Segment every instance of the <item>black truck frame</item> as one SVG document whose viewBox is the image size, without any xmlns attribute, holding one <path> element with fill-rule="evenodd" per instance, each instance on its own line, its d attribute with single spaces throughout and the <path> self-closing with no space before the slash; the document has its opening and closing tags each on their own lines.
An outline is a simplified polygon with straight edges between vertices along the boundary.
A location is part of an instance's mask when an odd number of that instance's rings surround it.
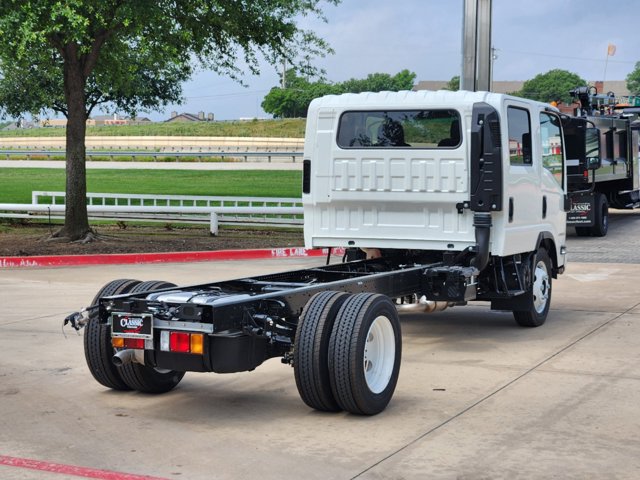
<svg viewBox="0 0 640 480">
<path fill-rule="evenodd" d="M 542 309 L 534 301 L 534 271 L 541 266 L 554 278 L 557 271 L 548 256 L 538 252 L 506 258 L 489 257 L 471 249 L 456 253 L 420 251 L 384 251 L 381 258 L 365 260 L 353 259 L 363 254 L 358 249 L 347 249 L 342 263 L 329 264 L 330 252 L 325 266 L 245 278 L 176 288 L 173 284 L 161 281 L 113 280 L 97 293 L 92 306 L 66 318 L 76 329 L 86 325 L 84 340 L 86 361 L 93 376 L 100 383 L 111 389 L 161 393 L 176 387 L 186 371 L 227 373 L 253 370 L 267 359 L 276 357 L 293 366 L 298 390 L 305 403 L 318 410 L 331 411 L 345 410 L 359 414 L 377 414 L 385 408 L 394 392 L 400 365 L 401 343 L 398 310 L 434 311 L 476 300 L 490 300 L 494 309 L 513 310 L 516 321 L 522 326 L 538 326 L 545 321 L 550 302 L 550 277 Z M 540 252 L 550 247 L 540 238 Z M 485 265 L 476 265 L 479 258 Z"/>
</svg>

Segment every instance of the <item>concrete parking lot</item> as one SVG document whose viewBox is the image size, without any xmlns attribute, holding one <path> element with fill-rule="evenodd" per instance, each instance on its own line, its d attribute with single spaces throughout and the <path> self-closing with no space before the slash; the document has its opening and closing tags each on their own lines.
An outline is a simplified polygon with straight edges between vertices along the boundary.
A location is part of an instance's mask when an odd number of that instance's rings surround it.
<svg viewBox="0 0 640 480">
<path fill-rule="evenodd" d="M 61 479 L 84 478 L 137 479 L 146 476 L 173 479 L 303 478 L 308 479 L 549 479 L 636 479 L 640 470 L 640 253 L 640 214 L 626 218 L 612 218 L 611 235 L 603 239 L 569 238 L 573 262 L 554 284 L 552 308 L 546 325 L 535 329 L 518 328 L 509 313 L 491 312 L 485 303 L 428 315 L 403 314 L 403 361 L 396 394 L 383 414 L 372 417 L 320 413 L 309 409 L 298 397 L 291 368 L 273 359 L 249 373 L 220 375 L 190 373 L 172 393 L 156 396 L 108 391 L 93 380 L 85 364 L 82 340 L 73 330 L 61 331 L 63 317 L 89 302 L 101 285 L 116 278 L 160 279 L 181 283 L 195 283 L 315 265 L 323 259 L 292 259 L 199 263 L 0 270 L 0 479 Z"/>
</svg>

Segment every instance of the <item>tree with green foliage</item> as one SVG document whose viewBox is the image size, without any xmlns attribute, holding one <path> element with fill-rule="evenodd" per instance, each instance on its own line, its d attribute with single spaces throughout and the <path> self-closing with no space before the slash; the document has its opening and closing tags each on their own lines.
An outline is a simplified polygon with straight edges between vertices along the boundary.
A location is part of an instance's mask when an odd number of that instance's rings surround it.
<svg viewBox="0 0 640 480">
<path fill-rule="evenodd" d="M 460 90 L 460 76 L 453 76 L 449 81 L 444 88 L 444 89 L 452 91 L 456 91 Z"/>
<path fill-rule="evenodd" d="M 320 81 L 311 82 L 305 78 L 301 77 L 297 75 L 295 69 L 288 69 L 285 73 L 285 88 L 277 87 L 272 88 L 265 97 L 261 105 L 264 111 L 270 113 L 277 118 L 293 118 L 306 117 L 307 110 L 310 103 L 313 99 L 321 96 L 340 92 L 333 85 Z"/>
<path fill-rule="evenodd" d="M 92 238 L 86 207 L 85 133 L 87 119 L 97 105 L 106 104 L 133 115 L 136 111 L 159 108 L 182 100 L 182 82 L 191 77 L 197 65 L 240 80 L 243 73 L 237 64 L 242 61 L 253 74 L 259 73 L 260 57 L 275 65 L 283 60 L 314 73 L 308 58 L 326 53 L 329 49 L 324 41 L 311 32 L 297 28 L 298 15 L 312 14 L 322 18 L 321 2 L 336 4 L 341 0 L 74 0 L 7 0 L 0 3 L 0 113 L 16 117 L 24 113 L 41 114 L 50 111 L 60 112 L 67 117 L 66 142 L 66 207 L 64 227 L 54 235 L 72 240 Z"/>
<path fill-rule="evenodd" d="M 633 71 L 627 75 L 626 80 L 626 85 L 631 95 L 640 95 L 640 62 L 637 62 Z"/>
<path fill-rule="evenodd" d="M 341 93 L 379 92 L 382 91 L 393 91 L 410 90 L 414 84 L 416 74 L 405 69 L 393 76 L 385 73 L 376 73 L 370 74 L 364 79 L 350 79 L 344 82 L 335 85 Z"/>
<path fill-rule="evenodd" d="M 587 85 L 587 82 L 576 74 L 565 70 L 555 69 L 543 74 L 538 75 L 531 79 L 526 81 L 520 91 L 513 94 L 515 95 L 543 102 L 561 101 L 569 104 L 574 101 L 568 92 L 576 87 Z"/>
<path fill-rule="evenodd" d="M 320 80 L 311 82 L 305 78 L 298 76 L 295 69 L 289 69 L 285 74 L 285 88 L 275 87 L 266 95 L 261 105 L 265 112 L 272 114 L 277 118 L 283 118 L 306 117 L 308 107 L 312 99 L 331 94 L 409 90 L 413 87 L 416 74 L 405 69 L 393 76 L 385 73 L 376 73 L 370 74 L 364 79 L 350 79 L 344 82 L 333 84 Z"/>
</svg>

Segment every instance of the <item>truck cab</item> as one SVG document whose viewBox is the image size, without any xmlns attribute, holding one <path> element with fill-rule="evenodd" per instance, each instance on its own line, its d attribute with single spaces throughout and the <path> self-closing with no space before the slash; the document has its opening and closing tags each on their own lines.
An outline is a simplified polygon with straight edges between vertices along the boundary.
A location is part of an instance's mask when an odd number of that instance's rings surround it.
<svg viewBox="0 0 640 480">
<path fill-rule="evenodd" d="M 418 91 L 369 93 L 322 97 L 313 101 L 309 110 L 306 133 L 303 196 L 305 212 L 305 242 L 307 247 L 340 247 L 373 250 L 421 250 L 457 253 L 477 247 L 475 219 L 482 218 L 492 226 L 488 245 L 489 257 L 506 258 L 536 250 L 546 241 L 554 275 L 564 269 L 566 236 L 565 194 L 566 190 L 565 148 L 562 125 L 558 112 L 548 105 L 506 95 L 483 92 Z"/>
</svg>

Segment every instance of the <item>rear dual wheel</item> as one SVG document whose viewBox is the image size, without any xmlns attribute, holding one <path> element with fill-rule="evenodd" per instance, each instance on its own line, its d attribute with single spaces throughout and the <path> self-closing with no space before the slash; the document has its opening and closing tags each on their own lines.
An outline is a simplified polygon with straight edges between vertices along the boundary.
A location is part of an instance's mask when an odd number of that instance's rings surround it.
<svg viewBox="0 0 640 480">
<path fill-rule="evenodd" d="M 136 390 L 147 393 L 162 393 L 170 390 L 175 387 L 184 376 L 184 372 L 178 372 L 166 370 L 159 370 L 136 363 L 131 363 L 118 367 L 113 362 L 113 357 L 116 352 L 111 343 L 111 333 L 109 325 L 100 323 L 97 311 L 93 311 L 90 315 L 84 334 L 84 342 L 85 358 L 89 369 L 94 378 L 101 384 L 108 388 L 116 390 Z M 99 290 L 92 302 L 94 306 L 101 297 L 131 293 L 136 293 L 174 287 L 172 283 L 157 281 L 140 282 L 139 280 L 122 279 L 109 282 Z"/>
<path fill-rule="evenodd" d="M 176 387 L 186 373 L 170 370 L 158 369 L 134 362 L 130 362 L 118 367 L 123 381 L 132 389 L 145 393 L 164 393 Z M 128 293 L 137 293 L 158 290 L 177 286 L 172 283 L 161 281 L 147 281 L 139 284 L 132 288 Z"/>
<path fill-rule="evenodd" d="M 593 222 L 593 226 L 587 227 L 575 226 L 577 236 L 582 237 L 590 236 L 599 237 L 607 236 L 609 223 L 609 206 L 607 198 L 603 193 L 596 194 L 594 199 Z"/>
<path fill-rule="evenodd" d="M 349 296 L 347 293 L 331 291 L 317 293 L 305 306 L 301 314 L 294 342 L 295 347 L 293 356 L 295 381 L 301 398 L 308 406 L 321 411 L 337 411 L 341 410 L 331 390 L 330 375 L 328 364 L 328 349 L 330 337 L 337 313 L 344 302 Z"/>
<path fill-rule="evenodd" d="M 94 310 L 90 313 L 84 334 L 84 349 L 86 362 L 91 373 L 96 380 L 105 387 L 117 390 L 129 390 L 133 389 L 123 379 L 118 368 L 113 364 L 112 359 L 115 352 L 111 342 L 111 333 L 108 325 L 99 322 L 98 311 Z M 101 297 L 128 293 L 133 288 L 142 282 L 136 280 L 124 279 L 110 281 L 98 291 L 90 305 L 96 305 Z"/>
<path fill-rule="evenodd" d="M 396 308 L 392 301 L 384 295 L 365 293 L 351 295 L 335 292 L 323 292 L 313 297 L 307 305 L 301 317 L 294 352 L 294 368 L 298 389 L 303 400 L 310 406 L 319 410 L 332 411 L 342 409 L 355 414 L 372 415 L 384 410 L 392 397 L 398 380 L 401 355 L 401 340 L 400 325 Z M 314 362 L 299 361 L 307 356 L 314 357 Z M 322 325 L 322 328 L 314 328 L 306 325 Z"/>
</svg>

